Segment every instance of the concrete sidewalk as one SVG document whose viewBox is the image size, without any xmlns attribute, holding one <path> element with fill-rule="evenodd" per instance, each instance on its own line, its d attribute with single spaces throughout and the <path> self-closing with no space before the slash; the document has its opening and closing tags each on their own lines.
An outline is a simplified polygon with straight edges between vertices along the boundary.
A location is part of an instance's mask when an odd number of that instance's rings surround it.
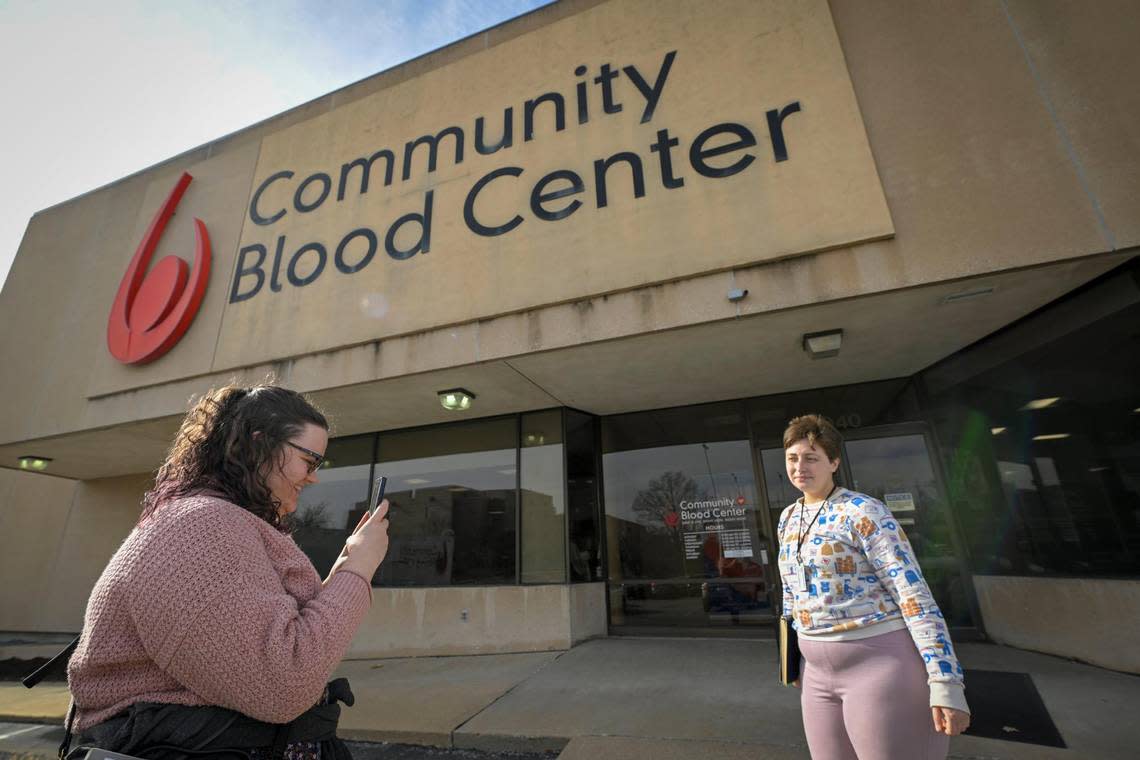
<svg viewBox="0 0 1140 760">
<path fill-rule="evenodd" d="M 776 684 L 774 643 L 768 641 L 712 639 L 609 638 L 590 641 L 565 652 L 449 657 L 347 661 L 337 671 L 351 680 L 358 701 L 342 716 L 341 733 L 347 739 L 421 744 L 492 751 L 550 752 L 565 760 L 660 759 L 701 757 L 771 759 L 809 758 L 802 731 L 797 691 Z M 954 757 L 1035 760 L 1135 757 L 1140 749 L 1140 678 L 1024 651 L 985 644 L 961 644 L 958 651 L 966 668 L 1030 673 L 1069 748 L 1064 750 L 997 740 L 955 737 L 950 751 Z M 48 682 L 31 691 L 11 682 L 0 684 L 0 721 L 61 722 L 68 701 L 64 685 Z M 0 733 L 0 755 L 46 756 L 32 745 L 37 735 L 57 733 L 46 729 Z"/>
</svg>

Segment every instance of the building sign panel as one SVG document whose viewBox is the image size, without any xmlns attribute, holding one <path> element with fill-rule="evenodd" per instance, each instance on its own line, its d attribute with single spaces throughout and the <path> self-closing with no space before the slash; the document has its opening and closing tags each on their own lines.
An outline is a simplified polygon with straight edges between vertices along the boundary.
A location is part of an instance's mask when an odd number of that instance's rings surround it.
<svg viewBox="0 0 1140 760">
<path fill-rule="evenodd" d="M 827 4 L 823 2 L 625 2 L 614 0 L 399 83 L 263 139 L 226 302 L 215 370 L 327 349 L 888 236 L 893 229 Z"/>
</svg>

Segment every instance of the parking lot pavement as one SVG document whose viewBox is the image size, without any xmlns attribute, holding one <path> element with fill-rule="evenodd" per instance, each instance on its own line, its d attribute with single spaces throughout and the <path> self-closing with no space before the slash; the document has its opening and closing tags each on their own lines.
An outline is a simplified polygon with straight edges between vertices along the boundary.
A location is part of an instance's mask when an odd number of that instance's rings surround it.
<svg viewBox="0 0 1140 760">
<path fill-rule="evenodd" d="M 403 744 L 359 742 L 348 742 L 354 760 L 551 760 L 555 755 L 536 753 L 523 754 L 513 753 L 494 753 Z M 0 757 L 4 760 L 54 760 L 63 736 L 63 729 L 58 725 L 0 722 Z"/>
</svg>

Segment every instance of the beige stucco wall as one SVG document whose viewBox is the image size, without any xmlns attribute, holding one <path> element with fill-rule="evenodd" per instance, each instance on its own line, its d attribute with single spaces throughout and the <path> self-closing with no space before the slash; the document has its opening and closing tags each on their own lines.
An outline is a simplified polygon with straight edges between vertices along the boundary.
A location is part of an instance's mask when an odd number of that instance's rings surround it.
<svg viewBox="0 0 1140 760">
<path fill-rule="evenodd" d="M 599 312 L 590 299 L 565 305 L 549 302 L 576 296 L 563 288 L 574 272 L 555 268 L 551 282 L 518 281 L 492 261 L 417 295 L 428 310 L 441 291 L 463 299 L 473 283 L 546 295 L 530 302 L 504 300 L 525 311 L 495 317 L 474 300 L 448 314 L 452 324 L 438 328 L 413 320 L 399 328 L 413 332 L 357 346 L 335 347 L 308 338 L 272 349 L 274 356 L 238 372 L 240 376 L 291 375 L 296 387 L 312 391 L 530 355 L 570 342 L 581 345 L 689 325 L 711 323 L 832 300 L 1101 253 L 1140 243 L 1140 224 L 1130 212 L 1140 194 L 1140 100 L 1132 84 L 1140 77 L 1140 57 L 1121 40 L 1140 23 L 1140 6 L 1125 2 L 1099 4 L 1093 12 L 1065 3 L 914 4 L 902 15 L 892 2 L 787 3 L 819 29 L 831 25 L 846 70 L 813 69 L 812 56 L 787 55 L 771 81 L 797 83 L 791 90 L 764 87 L 789 99 L 816 77 L 850 79 L 894 232 L 889 239 L 846 246 L 785 261 L 756 264 L 757 254 L 720 259 L 719 234 L 705 235 L 687 258 L 683 234 L 639 250 L 652 194 L 632 205 L 607 209 L 624 218 L 622 256 L 634 254 L 639 276 L 651 278 L 658 263 L 708 255 L 711 274 L 664 268 L 669 284 L 639 287 L 634 279 L 615 281 Z M 623 64 L 638 49 L 638 66 L 655 72 L 656 51 L 679 50 L 671 77 L 681 83 L 693 49 L 706 52 L 707 35 L 689 40 L 662 20 L 659 4 L 635 0 L 567 0 L 343 90 L 33 217 L 0 300 L 0 322 L 31 326 L 0 335 L 0 354 L 19 357 L 0 377 L 0 445 L 178 415 L 191 394 L 234 375 L 227 367 L 247 354 L 222 345 L 254 346 L 277 312 L 242 321 L 226 302 L 238 242 L 248 224 L 246 208 L 262 157 L 325 123 L 332 129 L 328 160 L 353 146 L 344 115 L 367 110 L 399 90 L 486 59 L 510 64 L 523 55 L 546 55 L 536 44 L 557 27 L 556 70 L 582 50 L 592 67 L 605 58 Z M 122 271 L 155 207 L 181 170 L 193 168 L 196 179 L 160 248 L 189 257 L 191 217 L 208 218 L 218 260 L 202 311 L 181 343 L 160 360 L 140 368 L 116 366 L 104 347 L 106 316 Z M 575 127 L 568 71 L 548 84 L 569 97 L 566 132 L 541 136 L 533 144 L 573 163 L 645 137 L 644 128 L 684 123 L 687 137 L 699 125 L 681 105 L 663 98 L 653 123 L 624 125 L 626 115 L 597 116 L 585 127 Z M 599 210 L 584 209 L 549 228 L 531 247 L 572 261 L 605 230 Z M 463 123 L 539 93 L 530 81 L 503 94 L 447 92 L 456 109 L 431 124 Z M 722 103 L 717 120 L 763 120 L 758 101 L 732 105 L 736 91 L 716 77 L 706 76 L 702 107 Z M 748 173 L 699 185 L 689 169 L 688 186 L 669 193 L 700 201 Z M 700 6 L 702 12 L 747 17 L 758 4 Z M 806 27 L 760 21 L 753 25 L 775 39 Z M 541 408 L 552 400 L 522 388 L 516 408 Z M 629 132 L 613 143 L 585 134 L 588 126 Z M 831 190 L 826 177 L 798 186 L 798 195 Z M 737 305 L 723 299 L 729 287 L 748 288 L 752 295 Z M 783 171 L 802 158 L 793 143 L 791 160 L 756 171 Z M 791 217 L 792 228 L 812 227 L 820 220 Z M 599 28 L 612 32 L 609 49 L 597 42 Z M 605 287 L 604 279 L 590 282 L 579 295 Z M 561 142 L 584 139 L 577 153 Z M 848 190 L 850 204 L 867 194 Z M 831 50 L 807 39 L 810 50 Z"/>
<path fill-rule="evenodd" d="M 36 325 L 3 348 L 19 354 L 58 358 L 46 383 L 35 381 L 47 363 L 15 368 L 5 390 L 34 397 L 39 414 L 0 413 L 0 441 L 28 439 L 121 423 L 106 411 L 120 407 L 121 391 L 260 364 L 578 298 L 891 234 L 890 221 L 826 2 L 745 2 L 708 9 L 685 3 L 579 2 L 544 11 L 515 26 L 526 35 L 499 34 L 500 39 L 455 61 L 441 52 L 417 78 L 327 100 L 305 119 L 292 114 L 40 214 L 32 220 L 0 305 Z M 158 206 L 184 169 L 195 177 L 159 247 L 189 257 L 194 217 L 206 220 L 214 250 L 213 274 L 202 308 L 187 335 L 168 355 L 145 367 L 121 366 L 105 349 L 106 317 L 120 278 Z M 254 188 L 276 169 L 297 171 L 293 185 L 316 169 L 337 173 L 340 164 L 383 146 L 400 153 L 404 142 L 454 124 L 467 128 L 466 160 L 428 175 L 418 159 L 413 181 L 332 202 L 307 215 L 294 212 L 272 227 L 259 227 L 246 217 Z M 482 238 L 462 229 L 463 190 L 491 168 L 518 164 L 530 183 L 556 168 L 574 168 L 589 184 L 585 208 L 561 223 L 531 221 L 506 237 Z M 371 267 L 354 277 L 338 273 L 331 260 L 338 239 L 365 223 L 384 234 L 378 219 L 391 220 L 428 191 L 436 193 L 432 252 L 398 263 L 380 252 Z M 286 257 L 303 242 L 319 241 L 330 251 L 325 274 L 313 284 L 227 304 L 239 247 L 259 242 L 272 247 L 278 233 L 292 239 Z M 677 54 L 652 122 L 641 124 L 637 92 L 624 80 L 622 114 L 602 115 L 597 87 L 590 83 L 592 120 L 579 126 L 574 117 L 574 63 L 636 65 L 651 78 L 674 49 Z M 519 133 L 509 151 L 480 157 L 473 149 L 472 119 L 512 107 L 519 123 L 525 100 L 553 90 L 567 97 L 568 129 L 525 142 Z M 757 136 L 756 165 L 733 177 L 711 180 L 687 168 L 689 144 L 702 129 L 724 120 L 744 124 Z M 609 208 L 592 209 L 592 162 L 624 150 L 644 154 L 647 196 L 634 200 L 624 176 L 611 177 Z M 766 111 L 800 98 L 810 113 L 785 127 L 794 159 L 777 163 L 765 141 Z M 673 158 L 686 186 L 663 190 L 649 145 L 662 127 L 686 138 Z M 526 210 L 530 186 L 520 182 L 499 198 L 499 185 L 483 194 L 479 212 L 489 218 Z M 127 404 L 130 420 L 179 412 L 187 395 L 167 384 L 160 404 Z M 447 364 L 464 364 L 469 354 L 418 342 L 415 347 Z M 361 381 L 335 373 L 322 379 L 326 387 Z M 397 366 L 373 367 L 373 376 L 406 372 Z M 731 52 L 725 61 L 707 54 L 715 46 Z M 275 187 L 265 203 L 289 202 Z M 744 44 L 756 33 L 769 38 L 763 46 Z M 808 64 L 780 65 L 806 52 Z"/>
<path fill-rule="evenodd" d="M 606 634 L 603 583 L 575 585 L 559 585 L 390 589 L 374 587 L 372 608 L 356 635 L 347 655 L 347 659 L 422 655 L 477 654 L 568 649 L 581 641 Z"/>
<path fill-rule="evenodd" d="M 53 576 L 76 489 L 76 481 L 10 470 L 0 470 L 0 592 L 0 630 L 78 630 L 73 626 L 65 625 L 60 629 L 44 628 L 40 613 L 45 603 L 50 603 Z"/>
<path fill-rule="evenodd" d="M 0 469 L 0 580 L 0 630 L 51 632 L 77 632 L 81 628 L 87 599 L 95 582 L 112 555 L 135 524 L 140 508 L 140 497 L 149 482 L 144 475 L 82 482 Z"/>
<path fill-rule="evenodd" d="M 987 634 L 994 642 L 1071 658 L 1120 671 L 1140 674 L 1140 654 L 1135 645 L 1135 632 L 1140 624 L 1140 580 L 1122 580 L 1061 578 L 1039 578 L 974 575 L 974 583 Z"/>
<path fill-rule="evenodd" d="M 571 633 L 571 644 L 575 645 L 586 640 L 606 635 L 608 631 L 608 620 L 606 604 L 606 591 L 604 583 L 589 583 L 587 584 L 577 584 L 570 586 L 570 602 L 569 617 Z"/>
</svg>

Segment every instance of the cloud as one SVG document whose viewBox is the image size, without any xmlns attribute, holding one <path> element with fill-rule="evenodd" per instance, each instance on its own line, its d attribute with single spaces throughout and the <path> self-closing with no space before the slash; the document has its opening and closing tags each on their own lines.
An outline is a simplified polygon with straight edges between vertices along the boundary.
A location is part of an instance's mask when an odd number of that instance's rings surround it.
<svg viewBox="0 0 1140 760">
<path fill-rule="evenodd" d="M 7 107 L 0 127 L 0 279 L 5 277 L 31 214 L 98 187 L 546 3 L 538 0 L 413 0 L 325 2 L 294 0 L 232 0 L 228 2 L 156 3 L 143 0 L 103 0 L 99 2 L 0 0 L 0 99 Z"/>
</svg>

